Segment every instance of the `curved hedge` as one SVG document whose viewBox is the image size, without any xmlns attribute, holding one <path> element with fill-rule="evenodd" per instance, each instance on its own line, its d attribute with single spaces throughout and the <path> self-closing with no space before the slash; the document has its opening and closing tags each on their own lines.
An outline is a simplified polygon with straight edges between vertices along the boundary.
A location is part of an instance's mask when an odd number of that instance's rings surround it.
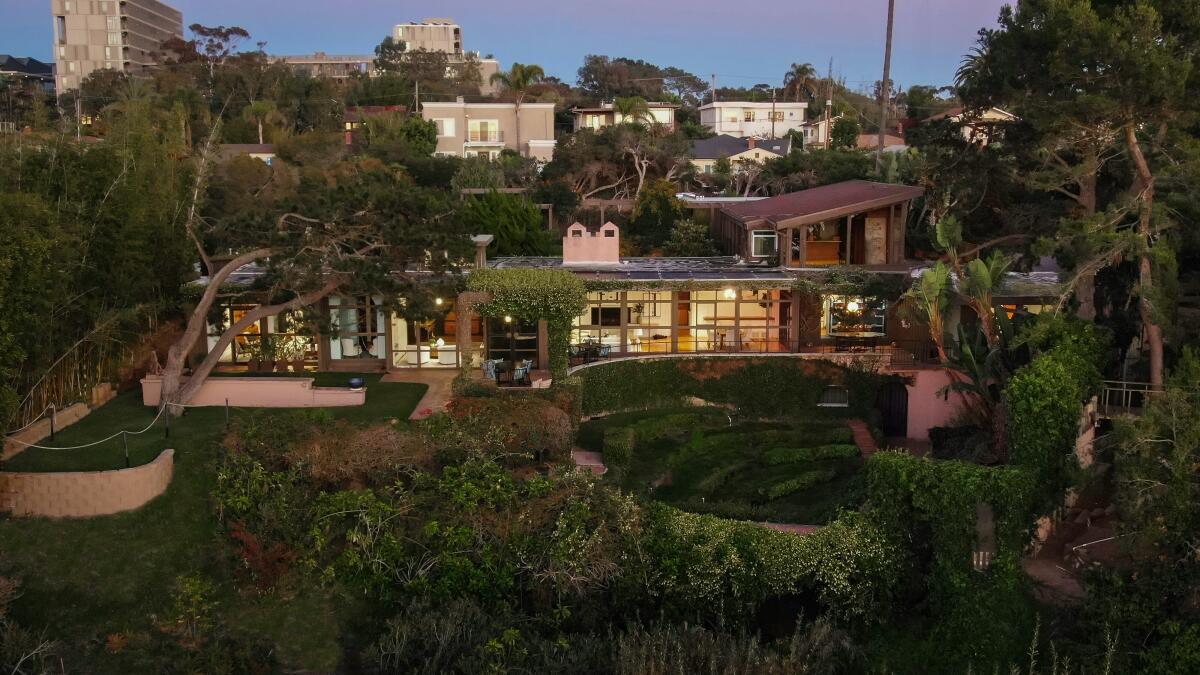
<svg viewBox="0 0 1200 675">
<path fill-rule="evenodd" d="M 828 361 L 785 357 L 686 357 L 682 358 L 639 359 L 595 365 L 578 371 L 576 375 L 582 383 L 582 410 L 585 416 L 641 409 L 679 407 L 694 397 L 714 404 L 731 405 L 747 415 L 766 417 L 788 415 L 791 420 L 807 415 L 813 417 L 870 417 L 874 415 L 878 388 L 888 381 L 905 381 L 901 377 L 848 368 Z M 846 408 L 823 408 L 818 406 L 822 391 L 833 385 L 847 387 L 851 404 Z"/>
</svg>

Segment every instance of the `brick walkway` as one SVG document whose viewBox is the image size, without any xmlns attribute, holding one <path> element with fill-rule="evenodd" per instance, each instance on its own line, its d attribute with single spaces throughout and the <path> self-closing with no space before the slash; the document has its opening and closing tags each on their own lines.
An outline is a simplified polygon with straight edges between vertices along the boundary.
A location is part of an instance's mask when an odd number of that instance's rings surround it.
<svg viewBox="0 0 1200 675">
<path fill-rule="evenodd" d="M 602 475 L 607 472 L 607 468 L 603 461 L 603 457 L 601 453 L 574 448 L 571 453 L 573 461 L 577 467 L 588 469 L 595 475 Z"/>
<path fill-rule="evenodd" d="M 877 444 L 868 427 L 862 420 L 854 419 L 847 421 L 847 425 L 852 431 L 855 444 L 859 447 L 863 457 L 867 458 L 879 451 Z"/>
<path fill-rule="evenodd" d="M 453 368 L 414 368 L 394 371 L 383 376 L 382 381 L 387 382 L 407 382 L 425 384 L 429 387 L 408 419 L 412 420 L 419 420 L 424 419 L 435 413 L 444 411 L 452 396 L 452 381 L 457 375 L 459 371 Z"/>
</svg>

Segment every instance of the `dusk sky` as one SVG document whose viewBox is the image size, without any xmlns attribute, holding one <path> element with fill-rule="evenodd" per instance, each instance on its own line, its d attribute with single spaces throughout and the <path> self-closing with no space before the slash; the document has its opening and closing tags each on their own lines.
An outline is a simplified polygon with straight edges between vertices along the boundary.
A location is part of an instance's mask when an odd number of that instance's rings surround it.
<svg viewBox="0 0 1200 675">
<path fill-rule="evenodd" d="M 255 40 L 266 40 L 268 53 L 370 53 L 395 23 L 435 16 L 452 17 L 463 26 L 465 48 L 496 56 L 504 67 L 514 62 L 539 63 L 547 72 L 573 84 L 577 69 L 587 53 L 640 58 L 661 65 L 676 65 L 706 79 L 715 72 L 719 86 L 748 86 L 760 82 L 777 84 L 791 62 L 812 62 L 823 75 L 832 56 L 835 70 L 852 89 L 867 87 L 881 76 L 887 0 L 769 0 L 753 3 L 710 0 L 604 0 L 595 3 L 566 0 L 510 0 L 504 3 L 475 0 L 436 0 L 426 3 L 391 0 L 175 0 L 172 4 L 184 12 L 184 23 L 239 25 L 249 30 Z M 1012 0 L 898 0 L 893 75 L 897 84 L 949 84 L 961 59 L 974 42 L 979 28 L 994 25 L 1000 7 Z M 50 0 L 0 0 L 0 53 L 51 60 Z"/>
</svg>

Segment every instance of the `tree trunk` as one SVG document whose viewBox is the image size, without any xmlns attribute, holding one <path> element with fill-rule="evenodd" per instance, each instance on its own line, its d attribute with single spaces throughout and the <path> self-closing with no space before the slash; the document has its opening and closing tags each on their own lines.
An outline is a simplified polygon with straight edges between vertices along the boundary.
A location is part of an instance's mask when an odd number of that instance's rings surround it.
<svg viewBox="0 0 1200 675">
<path fill-rule="evenodd" d="M 260 145 L 264 144 L 263 123 L 261 119 L 257 120 L 258 141 Z"/>
<path fill-rule="evenodd" d="M 516 150 L 519 155 L 524 156 L 526 154 L 522 152 L 521 139 L 520 111 L 524 93 L 518 95 L 516 100 L 514 120 L 514 130 L 516 138 Z"/>
<path fill-rule="evenodd" d="M 318 290 L 299 296 L 287 302 L 274 305 L 261 305 L 249 311 L 238 321 L 224 331 L 216 343 L 209 351 L 204 359 L 194 370 L 187 383 L 180 387 L 178 377 L 175 382 L 177 389 L 171 403 L 186 404 L 195 394 L 218 363 L 222 354 L 232 341 L 248 327 L 264 318 L 277 315 L 282 312 L 313 304 L 330 294 L 340 286 L 340 280 L 331 280 Z M 164 373 L 163 391 L 166 392 L 166 378 Z M 164 393 L 162 401 L 168 401 Z M 175 414 L 180 408 L 170 411 Z"/>
<path fill-rule="evenodd" d="M 218 271 L 212 273 L 209 283 L 189 318 L 183 334 L 179 338 L 169 349 L 166 363 L 162 375 L 161 402 L 166 403 L 180 403 L 184 402 L 179 396 L 180 381 L 187 356 L 204 333 L 207 326 L 207 317 L 218 295 L 220 287 L 233 272 L 245 265 L 270 254 L 271 249 L 258 249 L 236 257 Z M 178 409 L 173 409 L 171 414 L 178 414 Z"/>
<path fill-rule="evenodd" d="M 1099 171 L 1099 158 L 1094 155 L 1085 162 L 1085 171 L 1079 181 L 1079 193 L 1078 202 L 1084 217 L 1089 218 L 1095 215 L 1097 207 L 1097 175 Z M 1095 295 L 1095 271 L 1090 271 L 1080 276 L 1075 292 L 1078 305 L 1077 316 L 1086 321 L 1093 322 L 1096 316 Z"/>
<path fill-rule="evenodd" d="M 1139 213 L 1138 234 L 1143 240 L 1143 248 L 1139 260 L 1139 283 L 1140 289 L 1139 310 L 1150 352 L 1150 373 L 1151 385 L 1157 389 L 1163 385 L 1163 353 L 1164 349 L 1162 329 L 1154 319 L 1154 307 L 1149 297 L 1153 284 L 1153 268 L 1150 253 L 1152 229 L 1152 214 L 1154 199 L 1154 177 L 1138 141 L 1134 124 L 1130 121 L 1124 128 L 1127 147 L 1136 172 L 1135 188 L 1140 202 Z"/>
</svg>

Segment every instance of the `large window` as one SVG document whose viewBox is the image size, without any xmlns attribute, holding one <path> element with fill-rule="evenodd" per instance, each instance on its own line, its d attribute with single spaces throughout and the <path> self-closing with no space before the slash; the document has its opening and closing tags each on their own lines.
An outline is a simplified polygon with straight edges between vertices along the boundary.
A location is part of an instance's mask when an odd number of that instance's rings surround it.
<svg viewBox="0 0 1200 675">
<path fill-rule="evenodd" d="M 533 362 L 535 368 L 540 367 L 537 363 L 537 324 L 533 321 L 522 321 L 512 317 L 496 317 L 488 319 L 488 333 L 487 348 L 488 358 L 509 361 L 527 360 Z"/>
<path fill-rule="evenodd" d="M 745 122 L 751 122 L 755 121 L 755 112 L 751 110 L 746 110 L 748 111 L 744 111 L 743 118 Z"/>
<path fill-rule="evenodd" d="M 827 335 L 861 335 L 882 334 L 886 333 L 886 303 L 880 299 L 851 296 L 831 296 L 826 299 L 824 311 L 825 316 L 824 327 Z"/>
<path fill-rule="evenodd" d="M 773 231 L 767 230 L 751 231 L 751 255 L 754 257 L 771 257 L 777 255 L 778 247 L 778 241 L 777 234 Z"/>
<path fill-rule="evenodd" d="M 385 313 L 380 299 L 372 297 L 336 297 L 329 300 L 330 311 L 333 333 L 330 338 L 331 359 L 385 359 Z"/>
</svg>

